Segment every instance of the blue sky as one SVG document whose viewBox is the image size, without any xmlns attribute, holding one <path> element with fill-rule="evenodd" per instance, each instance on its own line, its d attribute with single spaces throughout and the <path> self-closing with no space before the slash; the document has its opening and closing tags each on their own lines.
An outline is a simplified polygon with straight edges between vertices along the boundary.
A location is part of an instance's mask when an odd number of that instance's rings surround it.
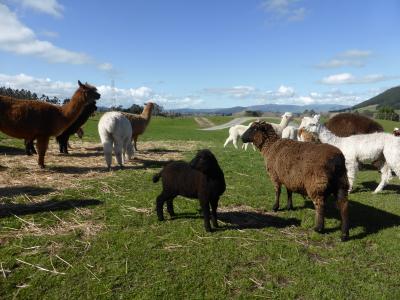
<svg viewBox="0 0 400 300">
<path fill-rule="evenodd" d="M 353 104 L 363 101 L 388 88 L 400 85 L 400 45 L 398 35 L 400 24 L 400 2 L 396 0 L 375 1 L 367 0 L 183 0 L 82 1 L 40 0 L 0 0 L 0 85 L 26 89 L 63 98 L 70 96 L 76 88 L 78 79 L 97 85 L 102 95 L 101 104 L 110 106 L 114 94 L 117 105 L 129 106 L 134 103 L 141 104 L 151 99 L 167 108 L 193 107 L 198 108 L 274 103 L 295 104 L 326 103 Z M 116 85 L 114 91 L 110 83 L 113 79 Z"/>
</svg>

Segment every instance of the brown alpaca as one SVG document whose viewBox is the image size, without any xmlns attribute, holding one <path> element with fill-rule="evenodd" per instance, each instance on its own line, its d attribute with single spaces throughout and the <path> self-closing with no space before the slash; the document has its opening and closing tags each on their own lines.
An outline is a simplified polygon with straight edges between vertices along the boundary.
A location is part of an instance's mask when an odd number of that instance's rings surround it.
<svg viewBox="0 0 400 300">
<path fill-rule="evenodd" d="M 263 122 L 256 122 L 241 136 L 244 143 L 252 142 L 261 152 L 264 158 L 267 171 L 275 188 L 275 203 L 273 209 L 276 211 L 279 207 L 279 201 L 282 184 L 286 187 L 288 195 L 288 209 L 292 209 L 292 192 L 296 192 L 307 196 L 313 201 L 316 211 L 315 219 L 316 223 L 315 230 L 322 233 L 324 229 L 324 207 L 329 195 L 333 194 L 339 207 L 342 221 L 341 227 L 342 231 L 342 241 L 347 240 L 349 235 L 348 210 L 348 191 L 349 185 L 346 171 L 345 158 L 341 151 L 337 148 L 331 145 L 296 141 L 287 139 L 281 139 L 270 124 Z"/>
<path fill-rule="evenodd" d="M 62 106 L 54 105 L 46 102 L 38 101 L 16 99 L 11 97 L 0 96 L 0 131 L 10 136 L 30 141 L 37 140 L 37 150 L 39 154 L 38 163 L 41 168 L 45 168 L 44 159 L 50 137 L 59 135 L 79 117 L 85 105 L 91 103 L 100 98 L 100 94 L 98 93 L 96 88 L 88 84 L 83 84 L 78 80 L 79 87 L 74 94 L 70 102 Z"/>
<path fill-rule="evenodd" d="M 150 121 L 152 112 L 154 107 L 154 103 L 150 102 L 148 102 L 140 115 L 136 114 L 127 113 L 123 113 L 128 120 L 130 121 L 132 128 L 132 138 L 134 142 L 134 147 L 137 152 L 137 140 L 139 135 L 143 134 L 148 125 Z"/>
<path fill-rule="evenodd" d="M 334 116 L 327 121 L 325 125 L 329 130 L 337 136 L 341 137 L 345 137 L 357 134 L 365 134 L 384 131 L 383 127 L 375 121 L 365 116 L 353 113 L 341 113 Z"/>
</svg>

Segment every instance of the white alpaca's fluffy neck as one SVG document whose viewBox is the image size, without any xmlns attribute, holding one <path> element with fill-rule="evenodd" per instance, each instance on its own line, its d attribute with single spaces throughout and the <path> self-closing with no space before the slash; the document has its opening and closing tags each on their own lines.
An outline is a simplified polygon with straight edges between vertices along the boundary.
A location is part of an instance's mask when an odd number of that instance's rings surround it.
<svg viewBox="0 0 400 300">
<path fill-rule="evenodd" d="M 339 137 L 334 134 L 327 128 L 324 125 L 320 124 L 318 130 L 318 137 L 322 143 L 327 143 L 333 145 L 338 145 L 340 141 L 340 137 Z"/>
</svg>

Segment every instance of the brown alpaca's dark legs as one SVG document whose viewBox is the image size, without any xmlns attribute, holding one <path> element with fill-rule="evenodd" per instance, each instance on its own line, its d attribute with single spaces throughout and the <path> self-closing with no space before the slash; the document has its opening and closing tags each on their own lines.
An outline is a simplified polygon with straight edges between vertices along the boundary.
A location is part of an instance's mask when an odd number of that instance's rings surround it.
<svg viewBox="0 0 400 300">
<path fill-rule="evenodd" d="M 324 207 L 325 199 L 322 197 L 320 197 L 316 199 L 314 203 L 316 212 L 315 219 L 315 231 L 321 233 L 323 232 L 324 228 Z"/>
<path fill-rule="evenodd" d="M 273 206 L 273 211 L 277 211 L 279 208 L 279 203 L 281 191 L 281 185 L 278 183 L 274 183 L 275 193 L 275 204 Z"/>
<path fill-rule="evenodd" d="M 216 228 L 220 227 L 218 226 L 217 217 L 218 200 L 217 198 L 217 200 L 213 200 L 210 202 L 211 206 L 211 219 L 214 227 Z"/>
<path fill-rule="evenodd" d="M 37 145 L 39 157 L 38 159 L 38 163 L 41 168 L 45 168 L 44 161 L 45 153 L 46 153 L 49 141 L 49 137 L 38 137 L 37 140 Z"/>
<path fill-rule="evenodd" d="M 138 136 L 136 135 L 137 136 L 133 136 L 134 143 L 134 147 L 135 151 L 138 151 L 137 146 L 137 144 Z"/>
<path fill-rule="evenodd" d="M 348 202 L 347 197 L 342 198 L 337 200 L 338 207 L 340 211 L 341 217 L 341 234 L 342 232 L 341 240 L 344 241 L 348 240 L 349 236 L 349 229 L 348 210 Z"/>
<path fill-rule="evenodd" d="M 293 210 L 292 195 L 292 191 L 288 189 L 287 190 L 287 210 Z"/>
</svg>

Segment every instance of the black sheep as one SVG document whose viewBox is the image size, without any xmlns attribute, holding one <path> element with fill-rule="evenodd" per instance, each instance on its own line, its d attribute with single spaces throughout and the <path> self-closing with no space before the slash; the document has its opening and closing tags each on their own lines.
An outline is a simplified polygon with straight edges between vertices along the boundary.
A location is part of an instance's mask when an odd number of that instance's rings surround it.
<svg viewBox="0 0 400 300">
<path fill-rule="evenodd" d="M 80 115 L 73 124 L 68 127 L 63 133 L 56 137 L 57 142 L 59 143 L 59 147 L 60 153 L 68 154 L 68 145 L 69 137 L 77 132 L 83 124 L 85 124 L 91 115 L 96 111 L 97 107 L 95 103 L 92 103 L 85 106 L 81 114 Z"/>
<path fill-rule="evenodd" d="M 220 167 L 215 157 L 209 149 L 204 149 L 199 151 L 190 163 L 179 161 L 170 162 L 157 174 L 153 178 L 153 182 L 158 182 L 162 177 L 163 190 L 156 200 L 156 207 L 158 219 L 164 221 L 163 210 L 164 202 L 167 202 L 167 210 L 171 217 L 175 216 L 173 206 L 173 199 L 178 195 L 194 199 L 199 199 L 203 213 L 205 230 L 211 232 L 210 219 L 210 205 L 212 210 L 211 217 L 214 228 L 218 228 L 217 217 L 217 210 L 219 197 L 224 193 L 226 186 L 223 172 Z"/>
</svg>

